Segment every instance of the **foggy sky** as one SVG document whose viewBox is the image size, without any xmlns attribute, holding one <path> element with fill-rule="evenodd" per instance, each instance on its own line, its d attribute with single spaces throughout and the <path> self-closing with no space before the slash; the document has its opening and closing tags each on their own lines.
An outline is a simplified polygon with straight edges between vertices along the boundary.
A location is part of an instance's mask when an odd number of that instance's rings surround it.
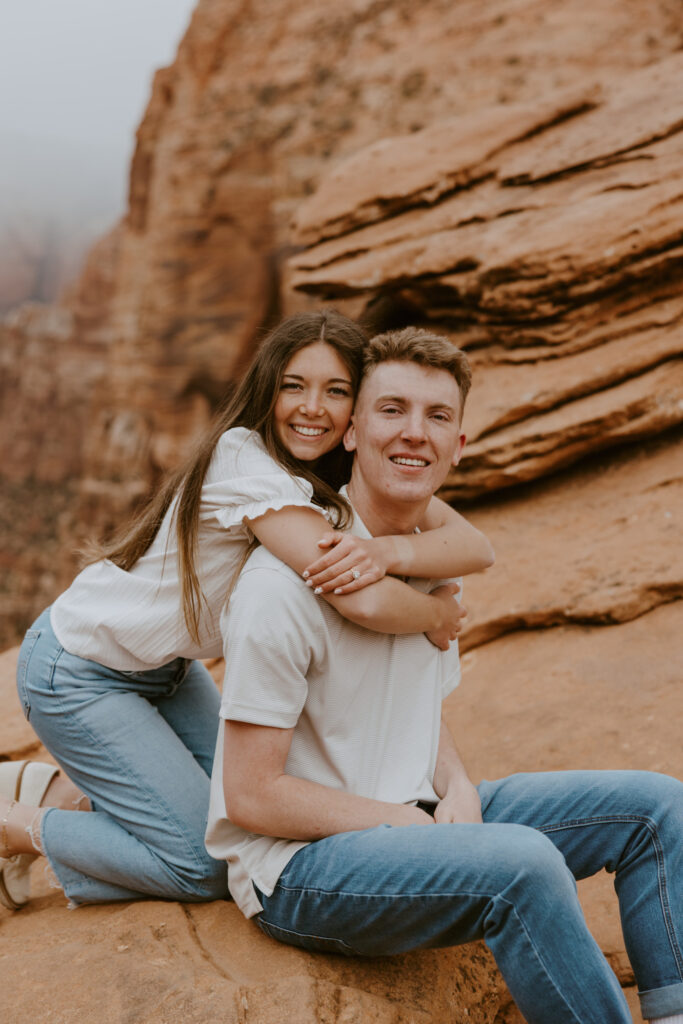
<svg viewBox="0 0 683 1024">
<path fill-rule="evenodd" d="M 83 176 L 83 153 L 91 156 L 91 188 L 109 193 L 106 204 L 122 205 L 134 134 L 148 101 L 154 69 L 172 62 L 196 0 L 0 0 L 0 186 L 6 203 L 18 194 L 31 203 L 31 197 L 53 190 L 57 202 L 65 190 L 71 164 L 77 180 Z M 71 192 L 84 186 L 75 180 Z"/>
</svg>

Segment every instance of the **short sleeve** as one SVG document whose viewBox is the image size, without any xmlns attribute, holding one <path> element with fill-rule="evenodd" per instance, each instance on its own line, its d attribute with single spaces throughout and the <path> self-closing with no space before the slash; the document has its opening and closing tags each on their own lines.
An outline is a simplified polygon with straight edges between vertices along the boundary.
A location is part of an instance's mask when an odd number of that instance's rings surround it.
<svg viewBox="0 0 683 1024">
<path fill-rule="evenodd" d="M 238 528 L 250 537 L 248 523 L 269 511 L 289 506 L 309 507 L 326 517 L 327 511 L 312 503 L 312 486 L 308 481 L 290 474 L 268 453 L 258 433 L 242 428 L 232 428 L 223 434 L 216 447 L 202 491 L 202 506 L 200 516 L 202 520 L 215 519 L 223 529 Z"/>
<path fill-rule="evenodd" d="M 307 674 L 311 663 L 321 658 L 323 626 L 318 601 L 297 577 L 264 549 L 258 548 L 247 564 L 221 617 L 221 630 L 224 639 L 225 675 L 220 714 L 221 718 L 280 728 L 291 728 L 296 724 L 308 694 Z"/>
</svg>

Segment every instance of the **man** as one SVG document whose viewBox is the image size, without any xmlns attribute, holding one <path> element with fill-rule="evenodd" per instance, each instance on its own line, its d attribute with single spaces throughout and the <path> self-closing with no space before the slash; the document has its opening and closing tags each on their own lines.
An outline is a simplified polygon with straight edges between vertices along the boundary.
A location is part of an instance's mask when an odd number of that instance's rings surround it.
<svg viewBox="0 0 683 1024">
<path fill-rule="evenodd" d="M 639 983 L 644 1016 L 669 1023 L 683 1021 L 683 786 L 673 778 L 640 772 L 529 773 L 473 787 L 440 716 L 440 704 L 460 679 L 456 648 L 440 652 L 421 635 L 383 636 L 355 626 L 313 595 L 301 579 L 262 548 L 250 558 L 232 597 L 226 628 L 226 684 L 221 713 L 225 721 L 214 773 L 207 845 L 211 854 L 228 860 L 230 891 L 240 906 L 268 935 L 304 948 L 373 956 L 485 939 L 522 1013 L 531 1024 L 624 1024 L 631 1020 L 620 986 L 586 927 L 573 880 L 606 868 L 615 872 L 627 947 Z M 469 376 L 464 357 L 444 339 L 412 328 L 374 338 L 346 445 L 356 453 L 348 494 L 354 513 L 353 531 L 364 536 L 409 533 L 415 530 L 431 497 L 462 453 L 461 414 Z"/>
</svg>

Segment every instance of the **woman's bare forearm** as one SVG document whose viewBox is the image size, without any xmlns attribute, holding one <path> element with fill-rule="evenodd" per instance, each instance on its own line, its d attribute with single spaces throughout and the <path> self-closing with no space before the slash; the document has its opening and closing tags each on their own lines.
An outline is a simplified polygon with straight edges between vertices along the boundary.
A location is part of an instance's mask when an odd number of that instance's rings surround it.
<svg viewBox="0 0 683 1024">
<path fill-rule="evenodd" d="M 387 571 L 394 575 L 414 576 L 424 578 L 450 578 L 481 571 L 491 566 L 495 559 L 493 549 L 487 538 L 461 515 L 438 499 L 433 499 L 423 533 L 375 539 L 387 545 Z"/>
</svg>

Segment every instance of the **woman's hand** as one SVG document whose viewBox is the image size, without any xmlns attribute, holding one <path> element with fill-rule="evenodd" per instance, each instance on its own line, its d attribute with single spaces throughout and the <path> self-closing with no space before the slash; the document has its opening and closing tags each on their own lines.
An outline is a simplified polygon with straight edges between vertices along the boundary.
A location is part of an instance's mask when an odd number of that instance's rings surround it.
<svg viewBox="0 0 683 1024">
<path fill-rule="evenodd" d="M 437 588 L 431 592 L 431 596 L 436 597 L 444 602 L 444 620 L 442 626 L 424 633 L 428 640 L 435 646 L 444 651 L 448 650 L 451 641 L 455 639 L 463 627 L 463 620 L 467 615 L 467 611 L 459 602 L 455 596 L 460 589 L 459 583 L 448 583 Z"/>
<path fill-rule="evenodd" d="M 308 586 L 311 586 L 316 594 L 324 594 L 332 592 L 336 594 L 346 594 L 360 589 L 383 578 L 387 572 L 389 562 L 388 557 L 388 546 L 384 538 L 362 538 L 340 531 L 333 531 L 324 535 L 318 542 L 319 547 L 329 549 L 327 553 L 306 567 L 303 574 Z"/>
</svg>

